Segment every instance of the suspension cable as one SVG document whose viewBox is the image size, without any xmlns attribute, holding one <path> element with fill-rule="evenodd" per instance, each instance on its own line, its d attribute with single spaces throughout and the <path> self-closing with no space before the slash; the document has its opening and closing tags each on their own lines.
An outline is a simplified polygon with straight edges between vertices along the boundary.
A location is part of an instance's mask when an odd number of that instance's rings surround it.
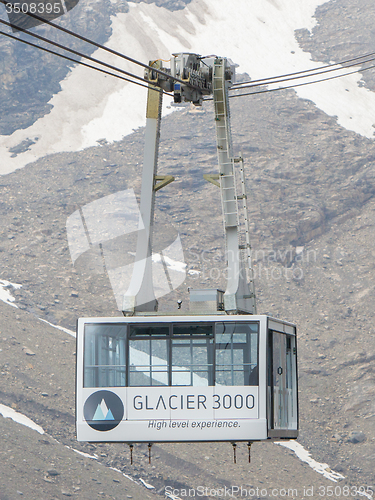
<svg viewBox="0 0 375 500">
<path fill-rule="evenodd" d="M 31 32 L 26 29 L 0 19 L 0 23 L 23 32 L 33 37 L 48 43 L 52 45 L 115 71 L 119 72 L 142 82 L 132 80 L 77 60 L 68 57 L 17 37 L 0 31 L 1 34 L 47 52 L 98 71 L 108 75 L 113 76 L 137 85 L 159 91 L 159 90 L 144 83 L 145 81 L 142 77 L 121 69 L 58 43 Z M 240 82 L 231 86 L 230 91 L 236 91 L 266 85 L 271 85 L 297 79 L 312 77 L 331 72 L 337 71 L 367 63 L 375 60 L 375 51 L 364 55 L 353 58 L 337 63 L 326 65 L 319 68 L 290 73 L 269 78 Z M 86 38 L 39 16 L 28 12 L 22 12 L 59 30 L 138 65 L 186 85 L 186 82 L 157 69 L 143 63 Z M 318 80 L 280 87 L 272 89 L 230 95 L 229 98 L 260 94 L 300 87 L 330 80 L 373 69 L 375 65 L 368 67 Z M 0 0 L 5 5 L 13 5 L 12 3 L 5 0 Z M 204 101 L 214 100 L 211 98 L 203 98 Z M 170 93 L 163 91 L 166 95 L 173 96 Z M 361 61 L 354 64 L 353 61 Z M 199 88 L 192 85 L 190 86 L 194 88 Z M 364 61 L 363 59 L 371 57 Z"/>
<path fill-rule="evenodd" d="M 352 64 L 345 67 L 336 68 L 332 69 L 328 69 L 317 73 L 315 73 L 293 77 L 272 81 L 266 81 L 259 84 L 253 83 L 250 85 L 245 85 L 241 87 L 236 87 L 232 86 L 230 90 L 239 90 L 267 85 L 273 85 L 279 83 L 296 80 L 308 78 L 335 71 L 341 71 L 349 68 L 358 66 L 358 64 Z M 369 62 L 375 61 L 375 57 L 374 57 L 367 60 L 363 61 L 362 65 Z M 357 71 L 363 71 L 362 67 L 361 69 Z M 343 75 L 344 76 L 347 74 Z"/>
<path fill-rule="evenodd" d="M 159 88 L 150 87 L 146 84 L 141 83 L 116 74 L 112 73 L 101 68 L 96 67 L 78 60 L 74 59 L 64 55 L 33 43 L 22 39 L 8 33 L 0 31 L 0 35 L 3 35 L 7 37 L 21 42 L 25 44 L 57 56 L 72 62 L 95 70 L 110 76 L 113 76 L 120 79 L 140 86 L 151 90 L 160 91 Z M 164 93 L 171 96 L 173 95 L 165 92 Z"/>
<path fill-rule="evenodd" d="M 315 76 L 315 74 L 320 74 L 320 70 L 323 70 L 327 68 L 332 68 L 335 66 L 343 66 L 347 64 L 355 61 L 359 61 L 364 58 L 375 56 L 375 52 L 371 52 L 354 58 L 349 59 L 336 63 L 329 64 L 318 68 L 312 68 L 314 69 L 300 71 L 272 77 L 235 83 L 233 84 L 232 88 L 239 87 L 243 85 L 251 84 L 255 84 L 259 85 L 264 84 L 277 83 L 279 82 L 270 82 L 270 80 L 277 80 L 282 79 L 287 77 L 291 77 L 299 75 L 306 73 L 313 73 L 305 76 Z M 353 64 L 345 67 L 355 66 L 357 64 Z M 337 68 L 338 70 L 344 68 Z M 363 61 L 362 63 L 369 61 Z M 361 62 L 357 63 L 361 65 Z"/>
<path fill-rule="evenodd" d="M 56 24 L 36 14 L 28 12 L 22 12 L 25 14 L 57 29 L 94 46 L 142 67 L 146 69 L 151 70 L 159 74 L 182 84 L 187 84 L 184 81 L 176 77 L 171 76 L 170 74 L 166 73 L 161 70 L 154 68 L 131 57 L 109 48 L 74 32 Z M 11 27 L 25 32 L 31 35 L 31 32 L 24 29 L 15 25 L 10 25 Z M 0 0 L 4 5 L 12 5 L 13 8 L 13 3 L 6 0 Z M 192 87 L 197 89 L 199 88 L 192 85 Z"/>
<path fill-rule="evenodd" d="M 351 75 L 357 73 L 366 71 L 375 68 L 375 65 L 366 68 L 349 72 L 344 74 L 332 76 L 327 78 L 317 80 L 310 82 L 305 82 L 294 85 L 284 86 L 286 87 L 280 87 L 273 89 L 268 89 L 260 91 L 251 92 L 231 95 L 228 97 L 233 98 L 245 96 L 260 94 L 278 91 L 283 90 L 292 89 L 298 87 L 319 83 L 335 79 Z M 205 100 L 213 100 L 212 98 L 204 99 Z M 241 90 L 240 88 L 235 90 Z"/>
<path fill-rule="evenodd" d="M 131 73 L 104 62 L 75 50 L 41 36 L 35 33 L 30 32 L 25 29 L 16 27 L 20 30 L 28 34 L 33 37 L 48 43 L 59 48 L 67 51 L 101 65 L 113 70 L 117 71 L 133 78 L 139 80 L 143 83 L 146 81 L 143 78 Z M 12 28 L 16 26 L 15 25 L 0 19 L 0 23 Z"/>
</svg>

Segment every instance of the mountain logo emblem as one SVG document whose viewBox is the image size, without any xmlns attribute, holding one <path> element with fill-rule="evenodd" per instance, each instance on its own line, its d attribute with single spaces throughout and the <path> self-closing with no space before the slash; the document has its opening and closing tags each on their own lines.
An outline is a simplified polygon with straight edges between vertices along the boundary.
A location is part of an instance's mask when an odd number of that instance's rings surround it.
<svg viewBox="0 0 375 500">
<path fill-rule="evenodd" d="M 100 431 L 106 431 L 114 429 L 122 421 L 124 414 L 124 406 L 122 400 L 113 392 L 104 390 L 93 393 L 89 396 L 84 405 L 84 417 L 88 425 L 94 429 Z"/>
<path fill-rule="evenodd" d="M 93 417 L 93 421 L 114 420 L 115 420 L 111 411 L 107 406 L 105 402 L 104 397 L 99 405 L 98 403 L 98 405 L 96 411 Z"/>
</svg>

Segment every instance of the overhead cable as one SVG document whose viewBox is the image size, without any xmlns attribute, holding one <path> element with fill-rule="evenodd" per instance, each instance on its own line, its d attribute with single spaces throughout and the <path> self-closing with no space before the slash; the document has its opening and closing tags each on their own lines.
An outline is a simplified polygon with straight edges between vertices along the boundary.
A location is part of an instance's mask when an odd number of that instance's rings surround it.
<svg viewBox="0 0 375 500">
<path fill-rule="evenodd" d="M 128 56 L 96 42 L 65 28 L 54 23 L 44 18 L 33 13 L 27 12 L 22 12 L 22 13 L 38 20 L 53 27 L 54 28 L 81 40 L 94 46 L 124 59 L 137 65 L 161 75 L 180 83 L 185 84 L 186 82 L 176 77 L 171 76 L 171 75 L 160 70 Z M 12 27 L 23 31 L 31 35 L 32 33 L 15 25 L 11 25 Z M 0 0 L 4 5 L 13 5 L 12 2 L 5 0 Z"/>
<path fill-rule="evenodd" d="M 283 87 L 279 87 L 272 89 L 268 89 L 259 91 L 237 94 L 233 94 L 228 97 L 233 98 L 245 96 L 260 94 L 283 90 L 292 89 L 297 87 L 304 86 L 327 81 L 347 76 L 360 72 L 363 72 L 375 68 L 375 65 L 362 69 L 353 71 L 343 74 L 333 76 L 309 82 L 305 82 L 294 85 L 291 85 Z M 211 98 L 203 100 L 213 100 Z M 241 90 L 240 88 L 235 90 Z"/>
<path fill-rule="evenodd" d="M 64 46 L 58 43 L 41 36 L 35 33 L 33 33 L 21 28 L 17 28 L 33 37 L 48 43 L 59 48 L 67 51 L 96 63 L 101 65 L 110 69 L 126 75 L 132 78 L 139 80 L 144 84 L 146 82 L 143 78 L 131 73 L 104 62 L 75 50 Z M 10 23 L 0 19 L 0 23 L 10 27 L 15 27 Z M 148 85 L 143 85 L 146 87 Z"/>
<path fill-rule="evenodd" d="M 276 83 L 277 82 L 271 82 L 271 80 L 277 80 L 282 79 L 287 77 L 291 77 L 307 73 L 313 73 L 305 76 L 314 76 L 316 73 L 320 75 L 320 71 L 328 68 L 332 68 L 336 66 L 342 66 L 336 70 L 344 69 L 342 67 L 347 64 L 355 61 L 359 61 L 365 58 L 375 56 L 375 52 L 364 54 L 364 55 L 349 59 L 336 63 L 329 64 L 324 66 L 307 70 L 300 71 L 272 77 L 255 80 L 250 80 L 242 82 L 234 83 L 232 87 L 233 89 L 236 87 L 240 87 L 243 85 L 253 84 L 256 85 Z M 359 62 L 356 64 L 349 65 L 348 67 L 352 66 L 356 66 L 358 64 L 362 64 L 369 61 L 365 61 L 363 62 Z"/>
<path fill-rule="evenodd" d="M 296 80 L 308 78 L 335 71 L 341 71 L 349 68 L 358 66 L 358 62 L 357 64 L 352 64 L 344 67 L 328 69 L 320 72 L 293 77 L 287 78 L 282 78 L 278 80 L 270 81 L 265 81 L 259 84 L 253 83 L 250 85 L 245 85 L 241 87 L 236 87 L 232 86 L 229 90 L 241 90 L 243 89 L 257 87 L 265 85 L 273 85 L 279 83 Z M 370 62 L 375 61 L 375 56 L 369 59 L 362 62 L 364 64 Z M 358 72 L 363 71 L 362 67 Z"/>
<path fill-rule="evenodd" d="M 0 31 L 0 35 L 3 35 L 9 38 L 14 39 L 28 45 L 46 52 L 60 57 L 75 63 L 95 70 L 110 76 L 113 76 L 120 79 L 147 88 L 151 88 L 146 84 L 144 84 L 110 72 L 98 67 L 90 65 L 79 60 L 74 59 L 59 53 L 38 45 L 31 42 L 27 41 L 5 32 Z M 154 89 L 151 87 L 152 90 L 160 91 L 159 87 Z"/>
<path fill-rule="evenodd" d="M 0 19 L 0 23 L 23 32 L 29 35 L 59 48 L 128 76 L 139 81 L 135 81 L 116 74 L 74 59 L 51 50 L 21 39 L 15 36 L 0 31 L 0 34 L 16 40 L 73 62 L 90 68 L 100 72 L 129 82 L 147 88 L 159 91 L 159 89 L 148 85 L 143 78 L 70 48 L 29 31 L 26 29 Z M 370 62 L 375 60 L 375 51 L 364 55 L 353 58 L 337 63 L 322 66 L 318 68 L 291 73 L 268 78 L 241 82 L 232 85 L 229 91 L 237 91 L 257 87 L 264 85 L 270 85 L 303 78 L 308 78 L 335 71 L 340 71 L 363 64 Z M 186 85 L 186 82 L 161 71 L 134 59 L 88 39 L 39 16 L 28 12 L 22 13 L 29 15 L 44 23 L 48 24 L 57 29 L 104 50 L 150 70 Z M 317 80 L 276 88 L 237 94 L 231 94 L 229 98 L 260 94 L 289 89 L 331 80 L 375 68 L 375 65 L 366 68 L 362 68 L 349 72 Z M 4 0 L 0 0 L 5 5 L 11 3 Z M 211 98 L 203 98 L 204 101 L 214 100 Z M 173 96 L 170 93 L 163 91 L 166 95 Z M 206 56 L 201 58 L 202 59 L 214 56 Z M 354 60 L 359 62 L 354 64 Z M 370 59 L 362 60 L 369 57 Z"/>
<path fill-rule="evenodd" d="M 334 68 L 334 67 L 351 63 L 371 56 L 375 56 L 375 51 L 364 55 L 349 59 L 336 63 L 330 64 L 316 68 L 267 78 L 236 83 L 232 87 L 233 91 L 237 87 L 245 88 L 260 84 L 265 85 L 273 83 L 279 83 L 279 81 L 287 81 L 293 78 L 287 78 L 289 77 L 296 76 L 296 78 L 301 78 L 296 75 L 311 73 L 313 73 L 305 76 L 315 76 L 322 73 L 339 70 L 343 68 Z M 23 13 L 55 28 L 61 31 L 117 56 L 142 67 L 153 71 L 168 78 L 183 84 L 186 84 L 186 82 L 163 71 L 156 68 L 152 67 L 126 55 L 107 47 L 54 23 L 36 14 L 28 12 L 23 12 Z M 13 4 L 6 0 L 0 0 L 5 5 Z M 214 55 L 202 56 L 201 59 L 212 57 L 218 57 Z M 22 30 L 29 34 L 32 34 L 26 30 Z M 375 59 L 371 59 L 368 61 L 364 61 L 363 63 L 368 62 Z M 270 82 L 270 80 L 278 80 L 275 82 Z M 21 29 L 16 26 L 13 26 L 14 28 Z"/>
</svg>

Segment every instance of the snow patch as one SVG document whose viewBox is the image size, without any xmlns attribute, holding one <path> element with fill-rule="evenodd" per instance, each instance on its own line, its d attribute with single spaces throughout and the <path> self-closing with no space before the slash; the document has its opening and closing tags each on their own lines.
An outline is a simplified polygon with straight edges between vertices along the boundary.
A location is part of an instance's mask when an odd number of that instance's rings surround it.
<svg viewBox="0 0 375 500">
<path fill-rule="evenodd" d="M 11 294 L 9 290 L 11 288 L 15 289 L 19 289 L 23 286 L 19 284 L 15 284 L 5 280 L 0 280 L 0 300 L 16 308 L 18 308 L 18 306 L 13 303 L 15 299 Z"/>
<path fill-rule="evenodd" d="M 87 458 L 94 459 L 94 460 L 98 460 L 98 457 L 78 450 L 70 447 L 68 446 L 66 446 L 67 448 L 72 450 L 78 454 Z"/>
<path fill-rule="evenodd" d="M 190 269 L 188 272 L 189 275 L 200 275 L 201 273 L 201 271 Z"/>
<path fill-rule="evenodd" d="M 288 441 L 286 442 L 276 442 L 275 444 L 285 447 L 293 451 L 300 460 L 306 463 L 313 469 L 320 474 L 334 482 L 345 478 L 346 477 L 334 471 L 325 463 L 320 463 L 314 460 L 311 456 L 310 452 L 305 449 L 301 444 L 295 441 Z"/>
<path fill-rule="evenodd" d="M 43 319 L 39 318 L 37 318 L 41 321 L 45 323 L 54 328 L 64 332 L 74 337 L 76 337 L 76 332 L 73 331 L 57 325 L 55 325 Z"/>
<path fill-rule="evenodd" d="M 124 477 L 125 477 L 133 482 L 137 483 L 136 480 L 135 480 L 130 476 L 124 473 L 122 473 Z M 115 468 L 114 470 L 116 470 Z M 120 470 L 119 472 L 121 472 Z"/>
<path fill-rule="evenodd" d="M 140 484 L 135 479 L 128 475 L 124 473 L 120 470 L 116 468 L 112 467 L 109 468 L 111 469 L 122 474 L 124 477 L 137 484 Z M 148 489 L 154 489 L 156 488 L 152 485 L 148 483 L 141 478 L 139 478 L 139 482 Z"/>
<path fill-rule="evenodd" d="M 152 261 L 156 263 L 161 263 L 164 261 L 168 269 L 178 272 L 185 273 L 186 271 L 187 264 L 183 262 L 178 261 L 168 257 L 163 252 L 163 261 L 161 256 L 159 253 L 153 253 L 152 256 Z"/>
<path fill-rule="evenodd" d="M 19 289 L 23 286 L 19 284 L 15 284 L 5 280 L 0 280 L 0 300 L 11 306 L 18 308 L 18 306 L 14 304 L 15 298 L 10 294 L 9 288 Z M 41 321 L 45 323 L 54 328 L 64 332 L 76 338 L 76 334 L 75 332 L 60 326 L 51 323 L 43 319 L 37 318 Z"/>
<path fill-rule="evenodd" d="M 17 423 L 28 427 L 31 429 L 36 431 L 41 434 L 44 434 L 45 432 L 42 427 L 36 424 L 30 419 L 24 415 L 7 406 L 0 404 L 0 414 L 5 418 L 10 418 Z M 96 455 L 92 455 L 73 448 L 65 444 L 65 447 L 84 457 L 89 458 L 97 461 L 99 457 Z M 130 476 L 124 473 L 118 469 L 111 467 L 109 468 L 120 473 L 125 477 L 138 485 L 137 481 Z M 139 478 L 139 482 L 145 487 L 150 490 L 155 489 L 155 487 L 145 481 L 141 478 Z"/>
<path fill-rule="evenodd" d="M 181 500 L 181 498 L 168 492 L 165 492 L 165 497 L 170 499 L 171 500 Z"/>
<path fill-rule="evenodd" d="M 36 424 L 30 419 L 21 413 L 17 412 L 13 409 L 2 404 L 0 404 L 0 414 L 5 418 L 10 418 L 14 421 L 31 429 L 36 431 L 41 434 L 44 434 L 44 431 L 42 427 Z"/>
<path fill-rule="evenodd" d="M 155 487 L 146 482 L 141 478 L 138 480 L 148 489 L 155 489 Z"/>
<path fill-rule="evenodd" d="M 164 262 L 169 269 L 174 271 L 179 272 L 185 273 L 186 271 L 187 264 L 183 262 L 175 260 L 172 259 L 164 255 L 163 256 L 163 260 L 160 253 L 153 253 L 152 256 L 152 262 L 156 263 L 160 263 L 159 264 Z M 135 252 L 130 252 L 129 250 L 128 254 L 134 256 L 136 255 Z M 195 271 L 195 273 L 200 273 L 199 271 Z M 190 275 L 190 270 L 189 273 Z"/>
</svg>

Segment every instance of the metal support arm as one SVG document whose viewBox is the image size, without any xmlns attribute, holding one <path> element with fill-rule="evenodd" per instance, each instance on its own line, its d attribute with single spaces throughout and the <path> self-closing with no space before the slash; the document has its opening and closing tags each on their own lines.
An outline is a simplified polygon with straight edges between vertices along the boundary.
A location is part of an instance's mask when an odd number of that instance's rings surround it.
<svg viewBox="0 0 375 500">
<path fill-rule="evenodd" d="M 162 90 L 155 91 L 154 85 L 149 84 L 147 105 L 144 154 L 140 208 L 140 218 L 135 261 L 130 285 L 123 299 L 123 315 L 130 315 L 136 312 L 143 312 L 156 311 L 158 306 L 157 300 L 154 293 L 152 273 L 152 226 L 154 214 L 155 194 L 155 181 L 157 177 L 157 169 L 162 103 Z"/>
</svg>

